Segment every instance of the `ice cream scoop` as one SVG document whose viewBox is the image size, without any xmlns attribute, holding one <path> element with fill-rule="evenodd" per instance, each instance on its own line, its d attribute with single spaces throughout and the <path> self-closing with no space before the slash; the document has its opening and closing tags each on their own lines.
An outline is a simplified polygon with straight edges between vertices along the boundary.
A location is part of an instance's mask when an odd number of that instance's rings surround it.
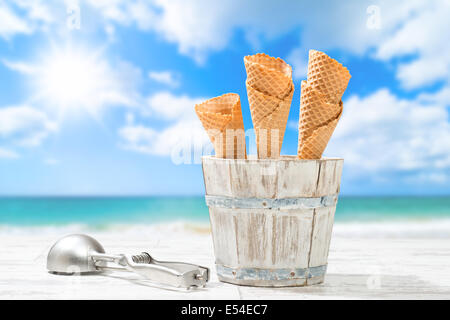
<svg viewBox="0 0 450 320">
<path fill-rule="evenodd" d="M 187 263 L 178 262 L 158 261 L 151 257 L 151 255 L 145 252 L 139 255 L 111 254 L 106 254 L 102 245 L 96 240 L 89 236 L 81 234 L 71 234 L 60 239 L 53 245 L 48 254 L 47 261 L 47 268 L 51 273 L 60 274 L 82 274 L 102 272 L 113 270 L 134 272 L 151 281 L 180 288 L 203 287 L 209 280 L 209 268 Z"/>
</svg>

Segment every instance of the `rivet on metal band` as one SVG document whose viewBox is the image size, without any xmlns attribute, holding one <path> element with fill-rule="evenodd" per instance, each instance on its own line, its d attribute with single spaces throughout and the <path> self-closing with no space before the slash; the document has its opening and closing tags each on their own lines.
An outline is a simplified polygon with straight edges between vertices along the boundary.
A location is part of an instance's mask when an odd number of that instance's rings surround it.
<svg viewBox="0 0 450 320">
<path fill-rule="evenodd" d="M 287 268 L 275 269 L 246 268 L 232 268 L 217 264 L 216 266 L 218 275 L 226 278 L 240 280 L 265 280 L 269 281 L 276 280 L 308 279 L 315 277 L 319 277 L 325 275 L 327 267 L 327 265 L 323 265 L 314 267 L 304 268 L 291 269 Z"/>
<path fill-rule="evenodd" d="M 295 198 L 274 199 L 268 198 L 240 198 L 206 195 L 205 197 L 207 206 L 210 207 L 229 208 L 250 209 L 304 209 L 335 206 L 336 205 L 338 194 L 320 197 L 310 198 L 305 197 Z"/>
</svg>

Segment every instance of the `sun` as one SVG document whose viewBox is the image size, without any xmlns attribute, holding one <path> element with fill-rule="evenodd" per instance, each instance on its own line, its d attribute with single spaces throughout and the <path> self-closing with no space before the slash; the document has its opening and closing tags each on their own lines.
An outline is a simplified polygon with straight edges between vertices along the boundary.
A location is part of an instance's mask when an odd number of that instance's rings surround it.
<svg viewBox="0 0 450 320">
<path fill-rule="evenodd" d="M 85 98 L 91 94 L 92 87 L 95 83 L 95 78 L 92 71 L 95 66 L 85 57 L 79 55 L 75 55 L 71 53 L 64 53 L 52 58 L 45 67 L 42 80 L 42 84 L 47 90 L 48 95 L 64 105 L 69 105 L 82 102 Z"/>
<path fill-rule="evenodd" d="M 44 101 L 47 106 L 56 110 L 63 114 L 84 110 L 94 114 L 98 111 L 98 94 L 108 87 L 111 71 L 106 63 L 99 57 L 99 52 L 90 52 L 85 50 L 70 47 L 62 49 L 55 48 L 40 64 L 39 72 L 35 79 L 37 86 L 37 94 L 39 99 Z"/>
</svg>

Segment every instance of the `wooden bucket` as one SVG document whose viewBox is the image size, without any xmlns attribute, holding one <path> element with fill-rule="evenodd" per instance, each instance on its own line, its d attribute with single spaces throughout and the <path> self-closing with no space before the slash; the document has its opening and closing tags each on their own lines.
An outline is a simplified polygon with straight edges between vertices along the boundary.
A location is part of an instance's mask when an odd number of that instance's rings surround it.
<svg viewBox="0 0 450 320">
<path fill-rule="evenodd" d="M 218 277 L 220 281 L 241 285 L 278 287 L 285 286 L 302 286 L 323 283 L 326 270 L 328 254 L 344 159 L 326 158 L 318 160 L 300 160 L 294 156 L 282 156 L 278 159 L 224 159 L 206 155 L 202 160 L 207 204 L 209 208 Z"/>
</svg>

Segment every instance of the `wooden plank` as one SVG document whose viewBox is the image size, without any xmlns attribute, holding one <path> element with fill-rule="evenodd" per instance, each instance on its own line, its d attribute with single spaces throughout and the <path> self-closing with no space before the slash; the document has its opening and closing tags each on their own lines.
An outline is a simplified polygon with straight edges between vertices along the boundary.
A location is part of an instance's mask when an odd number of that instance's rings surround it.
<svg viewBox="0 0 450 320">
<path fill-rule="evenodd" d="M 311 247 L 309 265 L 309 267 L 321 266 L 327 264 L 328 254 L 334 218 L 335 207 L 324 207 L 315 209 L 313 223 L 313 227 Z"/>
<path fill-rule="evenodd" d="M 342 172 L 343 164 L 343 160 L 319 160 L 320 166 L 319 177 L 317 183 L 317 189 L 315 195 L 316 197 L 334 194 L 338 194 L 340 189 L 340 181 Z"/>
<path fill-rule="evenodd" d="M 306 197 L 312 197 L 316 192 L 319 169 L 320 165 L 318 161 L 313 161 L 292 160 L 288 161 L 280 161 L 278 167 L 278 175 L 277 198 Z"/>
<path fill-rule="evenodd" d="M 314 209 L 305 209 L 303 210 L 290 210 L 286 212 L 274 214 L 274 218 L 271 249 L 272 253 L 272 266 L 275 268 L 307 268 L 308 266 L 309 255 L 311 235 L 313 216 Z"/>
<path fill-rule="evenodd" d="M 269 161 L 260 162 L 250 160 L 252 161 L 237 161 L 231 164 L 230 165 L 230 183 L 233 196 L 243 198 L 275 198 L 277 186 L 277 162 Z"/>
<path fill-rule="evenodd" d="M 229 209 L 215 208 L 210 208 L 210 219 L 216 263 L 231 266 L 235 266 L 239 265 L 236 237 L 235 220 L 235 216 L 231 214 Z"/>
<path fill-rule="evenodd" d="M 205 188 L 205 193 L 208 195 L 215 195 L 232 196 L 231 186 L 230 179 L 229 162 L 224 160 L 220 161 L 213 157 L 203 157 L 203 169 Z"/>
<path fill-rule="evenodd" d="M 239 266 L 263 268 L 270 267 L 272 259 L 271 250 L 273 227 L 272 215 L 266 214 L 267 210 L 261 209 L 252 209 L 243 211 L 236 210 L 235 218 L 236 238 L 238 254 Z"/>
</svg>

